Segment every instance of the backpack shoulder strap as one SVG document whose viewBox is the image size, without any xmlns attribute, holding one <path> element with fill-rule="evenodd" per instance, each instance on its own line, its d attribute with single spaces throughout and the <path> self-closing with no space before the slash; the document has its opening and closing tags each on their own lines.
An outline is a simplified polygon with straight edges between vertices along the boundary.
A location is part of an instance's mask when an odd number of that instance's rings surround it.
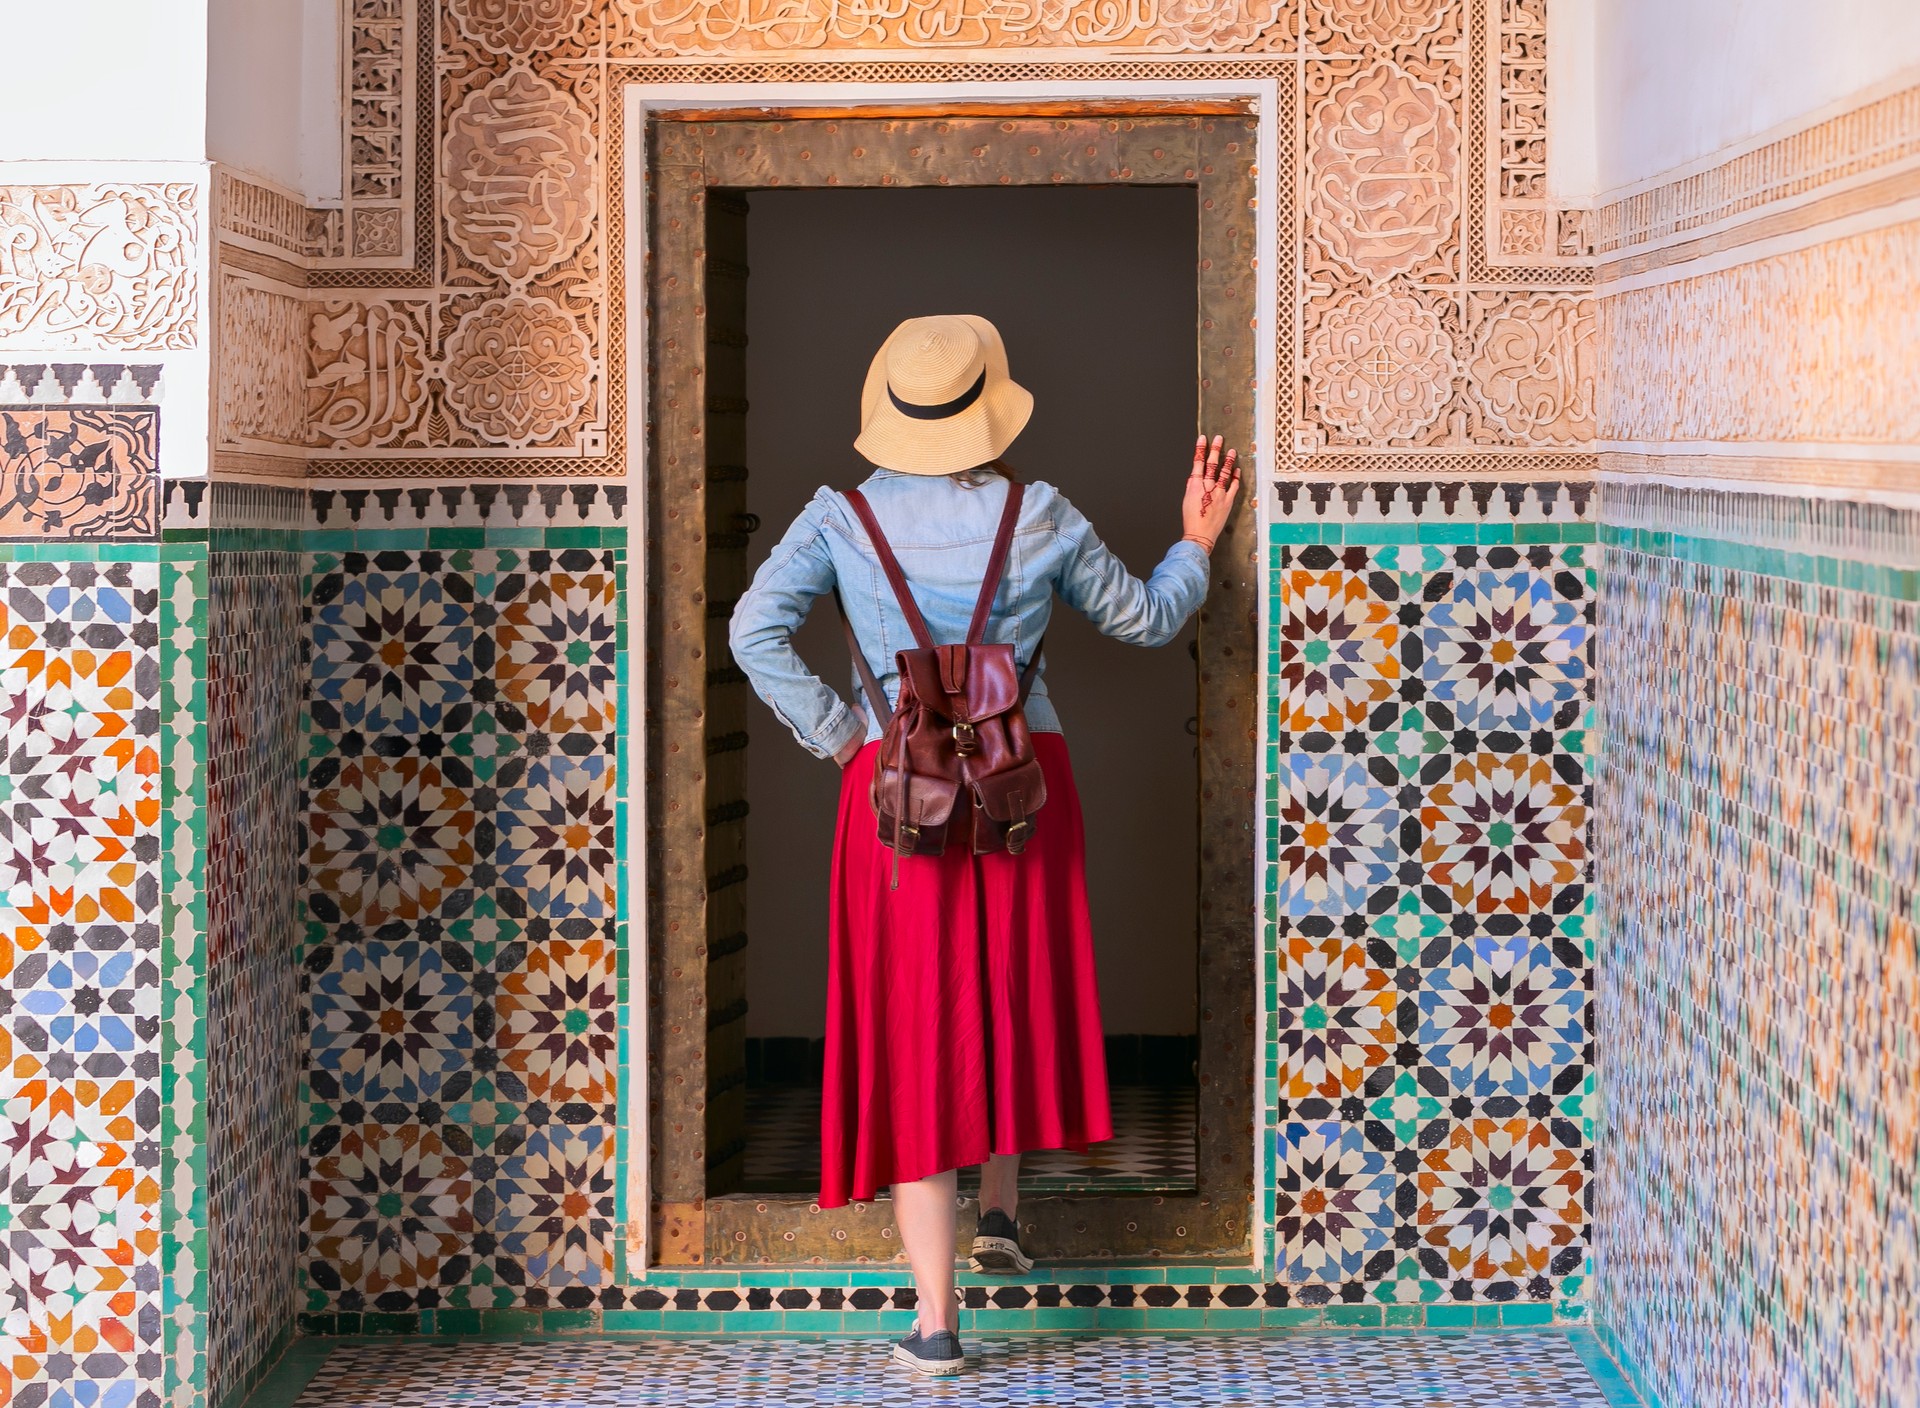
<svg viewBox="0 0 1920 1408">
<path fill-rule="evenodd" d="M 923 648 L 932 648 L 935 643 L 914 599 L 904 574 L 867 500 L 860 490 L 856 488 L 846 491 L 846 497 L 860 519 L 874 547 L 880 563 L 918 645 Z"/>
<path fill-rule="evenodd" d="M 891 711 L 884 693 L 867 660 L 844 606 L 844 601 L 836 589 L 835 600 L 846 636 L 849 649 L 860 678 L 869 708 L 884 730 L 891 721 Z"/>
<path fill-rule="evenodd" d="M 1018 481 L 1009 481 L 1006 499 L 966 639 L 968 645 L 983 643 L 985 630 L 1004 570 L 1024 494 L 1025 484 Z"/>
</svg>

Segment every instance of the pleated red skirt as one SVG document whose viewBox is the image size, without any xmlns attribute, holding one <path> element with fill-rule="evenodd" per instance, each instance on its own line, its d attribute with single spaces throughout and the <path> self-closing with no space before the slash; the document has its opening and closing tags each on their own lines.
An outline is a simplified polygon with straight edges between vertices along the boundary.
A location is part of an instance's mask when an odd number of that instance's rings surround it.
<svg viewBox="0 0 1920 1408">
<path fill-rule="evenodd" d="M 865 746 L 844 771 L 834 851 L 822 1115 L 821 1207 L 871 1198 L 887 1186 L 982 1162 L 990 1155 L 1054 1148 L 1080 1149 L 1111 1137 L 1103 1038 L 1085 885 L 1082 818 L 1065 742 L 1056 732 L 1032 735 L 1049 794 L 1024 854 L 975 856 L 962 842 L 938 857 L 902 856 L 897 889 L 889 889 L 892 855 L 878 839 L 868 792 L 878 741 Z"/>
</svg>

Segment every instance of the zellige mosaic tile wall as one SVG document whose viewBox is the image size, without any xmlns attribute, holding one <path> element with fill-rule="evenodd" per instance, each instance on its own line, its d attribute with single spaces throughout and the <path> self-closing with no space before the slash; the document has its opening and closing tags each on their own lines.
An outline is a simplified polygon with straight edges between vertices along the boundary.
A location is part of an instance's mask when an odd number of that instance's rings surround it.
<svg viewBox="0 0 1920 1408">
<path fill-rule="evenodd" d="M 163 775 L 161 597 L 163 573 L 159 548 L 47 546 L 0 546 L 0 983 L 0 1105 L 7 1131 L 0 1167 L 0 1331 L 11 1350 L 0 1358 L 0 1399 L 34 1402 L 61 1386 L 106 1397 L 160 1382 L 162 1370 L 163 1167 L 175 1150 L 162 1142 L 163 970 L 173 956 L 163 948 L 162 847 L 169 779 Z"/>
<path fill-rule="evenodd" d="M 1597 1028 L 1606 1064 L 1597 1278 L 1605 1327 L 1647 1388 L 1669 1405 L 1844 1403 L 1884 1408 L 1920 1402 L 1920 954 L 1916 953 L 1920 788 L 1920 511 L 1814 498 L 1609 481 L 1602 489 L 1600 708 L 1606 739 L 1597 814 L 1604 923 Z"/>
<path fill-rule="evenodd" d="M 278 1354 L 293 1329 L 298 1200 L 300 1030 L 297 1009 L 299 778 L 303 737 L 302 558 L 300 529 L 306 508 L 304 492 L 215 484 L 210 490 L 212 520 L 207 631 L 206 887 L 207 897 L 207 1167 L 209 1311 L 207 1397 L 213 1405 L 234 1401 Z"/>
<path fill-rule="evenodd" d="M 1272 536 L 1271 857 L 1268 1265 L 1223 1272 L 1124 1266 L 1091 1283 L 969 1289 L 979 1326 L 1147 1313 L 1171 1323 L 1473 1323 L 1482 1314 L 1526 1324 L 1583 1314 L 1591 1148 L 1587 827 L 1592 593 L 1587 487 L 1578 484 L 1288 485 Z M 329 500 L 333 547 L 310 556 L 311 741 L 308 780 L 308 1158 L 303 1323 L 317 1333 L 373 1328 L 524 1328 L 836 1328 L 912 1304 L 899 1267 L 660 1272 L 626 1285 L 612 1277 L 611 1165 L 602 1154 L 554 1160 L 547 1137 L 610 1127 L 616 1000 L 605 950 L 612 858 L 591 858 L 592 792 L 550 807 L 554 760 L 610 758 L 615 693 L 618 549 L 530 547 L 580 529 L 382 527 L 449 505 L 387 496 Z M 582 826 L 568 871 L 528 850 L 536 801 L 547 827 Z M 514 1238 L 531 1212 L 543 1242 Z"/>
<path fill-rule="evenodd" d="M 329 496 L 307 565 L 308 739 L 302 979 L 306 1022 L 304 1219 L 300 1306 L 313 1325 L 337 1314 L 589 1306 L 612 1281 L 620 982 L 619 702 L 624 673 L 624 528 L 552 527 L 522 485 L 501 496 L 455 493 L 469 513 L 467 526 L 384 528 L 379 501 Z"/>
<path fill-rule="evenodd" d="M 1283 484 L 1271 534 L 1269 743 L 1265 779 L 1273 833 L 1269 844 L 1268 1055 L 1275 1272 L 1301 1303 L 1535 1302 L 1571 1318 L 1583 1314 L 1592 1161 L 1591 884 L 1588 839 L 1594 577 L 1586 484 Z"/>
</svg>

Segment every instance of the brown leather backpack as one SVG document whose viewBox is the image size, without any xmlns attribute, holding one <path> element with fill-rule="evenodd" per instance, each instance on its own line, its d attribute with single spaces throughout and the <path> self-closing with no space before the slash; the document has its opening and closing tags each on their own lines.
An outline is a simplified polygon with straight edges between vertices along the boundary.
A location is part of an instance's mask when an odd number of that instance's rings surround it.
<svg viewBox="0 0 1920 1408">
<path fill-rule="evenodd" d="M 984 635 L 1017 522 L 1025 485 L 1011 483 L 965 643 L 935 645 L 899 564 L 865 497 L 855 488 L 846 495 L 865 528 L 918 646 L 895 654 L 901 685 L 898 708 L 891 710 L 848 622 L 848 639 L 869 703 L 884 729 L 870 791 L 880 840 L 893 851 L 893 884 L 897 886 L 900 855 L 941 855 L 951 833 L 970 842 L 974 853 L 1022 852 L 1031 837 L 1035 815 L 1046 799 L 1045 783 L 1024 715 L 1024 705 L 1041 655 L 1038 646 L 1024 671 L 1016 670 L 1014 645 L 984 643 Z"/>
</svg>

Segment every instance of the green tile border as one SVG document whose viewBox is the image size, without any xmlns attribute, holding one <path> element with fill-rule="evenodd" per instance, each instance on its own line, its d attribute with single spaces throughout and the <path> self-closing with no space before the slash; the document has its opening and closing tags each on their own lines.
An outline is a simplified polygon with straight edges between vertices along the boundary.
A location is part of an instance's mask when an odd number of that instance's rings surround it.
<svg viewBox="0 0 1920 1408">
<path fill-rule="evenodd" d="M 207 1387 L 207 1325 L 209 1309 L 206 1066 L 206 861 L 207 662 L 210 562 L 204 542 L 166 545 L 161 552 L 158 579 L 161 780 L 160 871 L 161 912 L 160 1131 L 160 1294 L 167 1396 L 203 1400 Z"/>
<path fill-rule="evenodd" d="M 1474 546 L 1595 543 L 1598 526 L 1592 521 L 1488 522 L 1383 522 L 1349 523 L 1279 519 L 1269 524 L 1269 546 L 1338 545 L 1391 546 L 1405 545 Z"/>
<path fill-rule="evenodd" d="M 1605 1355 L 1628 1386 L 1639 1397 L 1623 1401 L 1629 1404 L 1639 1403 L 1646 1408 L 1664 1408 L 1663 1402 L 1645 1373 L 1628 1352 L 1612 1327 L 1601 1322 L 1594 1327 L 1595 1342 L 1600 1353 Z"/>
<path fill-rule="evenodd" d="M 1672 559 L 1701 566 L 1782 578 L 1813 586 L 1829 586 L 1899 601 L 1920 601 L 1920 572 L 1851 559 L 1758 546 L 1727 539 L 1629 527 L 1604 523 L 1600 525 L 1600 547 Z"/>
<path fill-rule="evenodd" d="M 243 1398 L 234 1401 L 250 1408 L 290 1408 L 325 1363 L 326 1359 L 342 1341 L 295 1339 L 287 1347 L 279 1359 L 268 1368 L 254 1388 Z"/>
<path fill-rule="evenodd" d="M 1661 1401 L 1645 1383 L 1644 1378 L 1620 1352 L 1616 1337 L 1604 1327 L 1583 1327 L 1567 1331 L 1569 1341 L 1613 1408 L 1663 1408 Z"/>
</svg>

